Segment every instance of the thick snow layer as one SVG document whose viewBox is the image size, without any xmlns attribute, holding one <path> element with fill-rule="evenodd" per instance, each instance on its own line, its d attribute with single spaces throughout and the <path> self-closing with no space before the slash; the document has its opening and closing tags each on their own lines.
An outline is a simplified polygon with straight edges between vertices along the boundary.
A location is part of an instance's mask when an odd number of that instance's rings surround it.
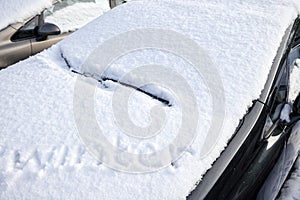
<svg viewBox="0 0 300 200">
<path fill-rule="evenodd" d="M 9 0 L 1 0 L 0 3 L 0 11 L 1 9 L 0 16 L 0 30 L 13 23 L 20 22 L 22 22 L 27 19 L 35 15 L 40 13 L 43 9 L 51 6 L 52 4 L 52 0 L 14 0 L 13 3 Z"/>
<path fill-rule="evenodd" d="M 234 0 L 229 4 L 218 0 L 210 1 L 166 1 L 133 1 L 117 7 L 73 34 L 61 43 L 44 52 L 0 72 L 0 128 L 0 199 L 64 199 L 184 199 L 226 146 L 247 109 L 259 96 L 267 78 L 271 65 L 286 29 L 297 16 L 294 6 L 288 3 L 253 0 L 247 2 Z M 128 72 L 141 66 L 154 64 L 166 66 L 171 71 L 181 75 L 191 89 L 196 98 L 199 115 L 199 125 L 196 131 L 196 137 L 191 145 L 178 160 L 164 168 L 151 173 L 134 174 L 121 172 L 108 168 L 105 164 L 94 159 L 78 136 L 73 110 L 74 90 L 77 75 L 69 70 L 67 64 L 74 70 L 94 78 L 110 78 L 97 85 L 94 101 L 96 119 L 106 138 L 110 143 L 125 151 L 133 153 L 146 153 L 160 150 L 174 140 L 175 134 L 181 125 L 181 103 L 177 98 L 180 94 L 174 94 L 170 91 L 166 92 L 163 87 L 148 85 L 144 87 L 145 91 L 168 100 L 171 107 L 150 97 L 146 94 L 136 90 L 128 100 L 128 113 L 132 121 L 138 126 L 143 127 L 151 123 L 150 109 L 156 107 L 166 111 L 165 129 L 158 135 L 142 141 L 122 133 L 116 124 L 112 110 L 112 100 L 116 86 L 128 89 L 126 85 L 115 84 L 114 79 L 119 80 Z M 209 71 L 210 75 L 206 77 L 199 75 L 191 64 L 176 54 L 159 49 L 147 48 L 131 52 L 116 59 L 102 76 L 84 64 L 90 54 L 101 44 L 109 39 L 118 40 L 118 34 L 144 28 L 153 28 L 175 31 L 195 41 L 208 55 L 216 71 Z M 213 112 L 211 92 L 207 89 L 207 82 L 215 80 L 216 74 L 220 74 L 220 82 L 224 88 L 224 96 L 220 100 L 225 110 L 223 125 L 219 138 L 211 138 L 215 143 L 205 156 L 201 155 L 204 140 L 211 125 L 213 116 L 218 116 L 219 112 Z M 124 77 L 124 82 L 134 85 L 146 79 L 150 75 Z M 61 54 L 67 59 L 66 63 Z"/>
<path fill-rule="evenodd" d="M 72 5 L 66 7 L 62 9 L 56 11 L 49 16 L 46 17 L 45 21 L 48 22 L 56 24 L 60 29 L 62 33 L 63 32 L 73 31 L 80 28 L 88 22 L 92 21 L 92 20 L 101 15 L 106 11 L 109 10 L 108 4 L 104 5 L 103 3 L 83 2 L 79 2 Z"/>
</svg>

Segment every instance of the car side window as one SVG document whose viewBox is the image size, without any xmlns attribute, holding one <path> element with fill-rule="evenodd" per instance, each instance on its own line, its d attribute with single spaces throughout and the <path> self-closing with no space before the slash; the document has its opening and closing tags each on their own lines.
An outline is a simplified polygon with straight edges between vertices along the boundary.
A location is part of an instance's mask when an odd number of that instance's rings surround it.
<svg viewBox="0 0 300 200">
<path fill-rule="evenodd" d="M 300 25 L 299 23 L 298 27 L 296 27 L 298 28 L 296 28 L 294 37 L 293 41 L 293 45 L 292 46 L 294 47 L 298 45 L 299 43 L 300 45 Z M 299 21 L 300 24 L 300 18 L 299 20 Z"/>
<path fill-rule="evenodd" d="M 297 27 L 295 30 L 294 38 L 293 39 L 292 44 L 292 48 L 289 54 L 288 59 L 288 63 L 290 67 L 290 77 L 291 81 L 290 82 L 289 101 L 293 102 L 298 94 L 299 94 L 300 89 L 299 86 L 299 81 L 296 81 L 299 79 L 300 71 L 300 18 L 298 18 L 298 22 Z"/>
<path fill-rule="evenodd" d="M 35 38 L 37 36 L 38 22 L 38 16 L 36 16 L 28 22 L 22 27 L 13 35 L 11 39 L 12 41 L 16 41 L 28 39 Z"/>
<path fill-rule="evenodd" d="M 288 102 L 289 85 L 289 81 L 290 73 L 291 69 L 294 64 L 295 60 L 300 58 L 300 27 L 299 18 L 297 21 L 296 19 L 294 33 L 293 32 L 291 38 L 289 41 L 291 48 L 288 53 L 286 57 L 284 62 L 282 64 L 283 66 L 279 74 L 279 76 L 272 93 L 270 104 L 268 105 L 270 109 L 270 115 L 269 115 L 272 121 L 273 122 L 274 122 L 279 119 L 281 111 L 284 105 L 284 104 Z"/>
<path fill-rule="evenodd" d="M 273 100 L 271 104 L 270 106 L 269 104 L 270 110 L 270 117 L 273 122 L 274 122 L 279 119 L 281 111 L 285 103 L 287 102 L 288 98 L 288 93 L 289 75 L 288 67 L 285 62 L 285 67 L 283 67 L 281 72 L 281 76 L 278 80 L 278 83 L 273 91 Z"/>
<path fill-rule="evenodd" d="M 280 64 L 280 71 L 277 72 L 276 79 L 269 97 L 267 102 L 265 104 L 269 110 L 267 116 L 262 134 L 262 138 L 268 138 L 272 132 L 274 134 L 275 129 L 281 133 L 281 128 L 277 130 L 278 127 L 280 127 L 280 121 L 281 113 L 287 102 L 288 104 L 289 92 L 289 84 L 290 74 L 291 58 L 296 55 L 292 55 L 293 50 L 292 46 L 295 36 L 295 31 L 291 30 L 289 38 L 286 42 L 286 46 L 287 50 L 282 56 Z M 297 25 L 297 22 L 293 26 Z"/>
</svg>

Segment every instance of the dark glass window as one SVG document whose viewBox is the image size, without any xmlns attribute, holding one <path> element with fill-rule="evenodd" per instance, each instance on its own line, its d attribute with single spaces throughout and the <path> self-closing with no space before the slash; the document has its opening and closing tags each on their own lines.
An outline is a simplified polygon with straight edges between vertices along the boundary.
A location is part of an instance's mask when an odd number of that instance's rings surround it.
<svg viewBox="0 0 300 200">
<path fill-rule="evenodd" d="M 22 27 L 12 36 L 11 40 L 14 41 L 22 40 L 27 39 L 35 38 L 37 36 L 38 28 L 38 16 L 28 22 Z"/>
</svg>

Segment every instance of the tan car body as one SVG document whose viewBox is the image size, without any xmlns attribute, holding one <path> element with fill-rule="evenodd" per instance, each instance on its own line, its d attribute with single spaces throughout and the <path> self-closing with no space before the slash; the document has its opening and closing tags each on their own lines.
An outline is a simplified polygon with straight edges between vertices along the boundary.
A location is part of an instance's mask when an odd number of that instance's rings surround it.
<svg viewBox="0 0 300 200">
<path fill-rule="evenodd" d="M 55 35 L 51 35 L 40 37 L 37 30 L 41 27 L 44 23 L 43 15 L 38 15 L 28 20 L 23 23 L 16 23 L 8 26 L 0 31 L 0 69 L 2 69 L 21 60 L 28 58 L 28 57 L 37 53 L 43 50 L 60 41 L 71 33 L 66 33 Z M 34 20 L 37 24 L 35 34 L 30 37 L 14 39 L 14 36 L 20 32 L 22 28 Z"/>
<path fill-rule="evenodd" d="M 31 18 L 22 23 L 18 23 L 12 24 L 1 30 L 0 31 L 0 70 L 19 61 L 27 58 L 43 50 L 60 41 L 70 34 L 72 32 L 65 33 L 61 33 L 49 34 L 41 36 L 39 33 L 39 28 L 45 24 L 44 15 L 44 10 L 42 13 Z M 30 30 L 34 30 L 34 34 L 29 37 L 23 37 L 15 38 L 24 27 L 33 22 L 34 26 L 31 26 Z M 124 0 L 108 0 L 110 7 L 113 8 L 128 1 Z M 62 1 L 53 0 L 53 5 Z M 59 28 L 52 24 L 54 28 L 55 26 L 59 31 Z"/>
</svg>

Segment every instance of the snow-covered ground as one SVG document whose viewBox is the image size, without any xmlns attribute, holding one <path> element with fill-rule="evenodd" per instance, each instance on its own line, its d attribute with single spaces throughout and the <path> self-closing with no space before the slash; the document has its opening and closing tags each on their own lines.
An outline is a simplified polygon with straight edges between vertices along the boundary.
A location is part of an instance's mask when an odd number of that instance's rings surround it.
<svg viewBox="0 0 300 200">
<path fill-rule="evenodd" d="M 152 1 L 132 1 L 105 13 L 100 17 L 50 49 L 6 69 L 0 72 L 0 176 L 0 199 L 7 199 L 184 199 L 223 150 L 253 100 L 258 98 L 267 78 L 271 65 L 286 29 L 297 16 L 296 8 L 288 2 L 252 0 L 248 1 L 234 0 L 229 4 L 216 0 L 209 1 L 199 0 L 176 1 L 172 0 L 154 0 Z M 110 144 L 131 154 L 158 152 L 173 142 L 186 117 L 180 112 L 185 111 L 189 119 L 187 127 L 196 127 L 195 137 L 189 147 L 182 150 L 181 157 L 150 173 L 127 173 L 112 169 L 105 161 L 96 160 L 87 147 L 79 126 L 92 125 L 91 121 L 86 120 L 88 115 L 78 116 L 82 123 L 78 123 L 76 113 L 77 100 L 74 96 L 79 82 L 85 87 L 81 94 L 83 102 L 79 107 L 89 110 L 89 105 L 85 104 L 85 96 L 92 91 L 94 95 L 92 101 L 97 125 L 103 132 L 104 137 Z M 160 115 L 152 115 L 152 109 L 164 111 L 166 116 L 163 129 L 159 133 L 143 139 L 124 134 L 122 128 L 115 120 L 122 107 L 116 107 L 119 112 L 113 113 L 114 103 L 128 107 L 128 118 L 133 121 L 133 127 L 144 128 L 160 119 Z M 174 52 L 161 48 L 139 48 L 119 55 L 118 50 L 127 47 L 131 49 L 145 40 L 145 36 L 152 36 L 158 33 L 162 34 L 161 43 L 150 37 L 156 45 L 176 50 L 186 47 L 184 42 L 191 42 L 200 46 L 202 59 L 212 65 L 199 73 L 192 62 L 194 57 L 182 51 Z M 130 72 L 139 72 L 141 66 L 165 66 L 174 77 L 181 78 L 177 85 L 181 90 L 173 90 L 159 85 L 154 86 L 148 79 L 152 75 L 136 76 Z M 186 110 L 181 107 L 186 104 L 179 98 L 187 89 L 194 98 L 186 96 L 186 100 L 196 101 L 196 106 Z M 118 54 L 103 73 L 96 68 L 106 56 Z M 129 90 L 133 93 L 125 104 L 121 104 L 124 99 L 114 97 L 118 90 Z M 211 138 L 208 131 L 215 121 L 222 124 L 218 137 Z M 146 72 L 154 73 L 154 78 L 163 76 L 164 80 L 173 80 L 162 70 Z M 225 94 L 214 103 L 214 92 Z M 149 94 L 167 100 L 169 105 L 159 100 L 153 99 Z M 137 36 L 136 41 L 131 41 L 127 34 Z M 218 112 L 214 112 L 218 102 L 222 107 Z M 70 71 L 69 67 L 76 72 L 84 74 L 86 78 Z M 118 157 L 125 166 L 131 164 Z M 144 82 L 142 90 L 134 90 Z M 181 40 L 169 40 L 168 36 Z M 93 85 L 94 79 L 101 80 Z M 87 135 L 91 130 L 86 126 Z M 215 88 L 222 89 L 217 91 L 211 90 Z M 193 120 L 194 113 L 198 114 Z M 189 86 L 182 89 L 182 85 Z"/>
</svg>

